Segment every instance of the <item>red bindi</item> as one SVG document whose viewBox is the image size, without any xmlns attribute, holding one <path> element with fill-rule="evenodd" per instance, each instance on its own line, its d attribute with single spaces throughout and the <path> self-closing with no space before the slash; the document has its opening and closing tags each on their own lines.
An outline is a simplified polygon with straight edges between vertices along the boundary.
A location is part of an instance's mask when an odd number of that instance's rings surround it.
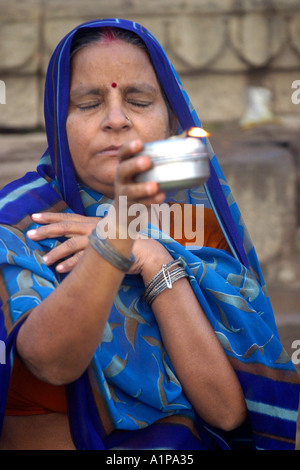
<svg viewBox="0 0 300 470">
<path fill-rule="evenodd" d="M 114 88 L 118 87 L 117 86 L 117 85 L 114 81 L 111 86 Z"/>
</svg>

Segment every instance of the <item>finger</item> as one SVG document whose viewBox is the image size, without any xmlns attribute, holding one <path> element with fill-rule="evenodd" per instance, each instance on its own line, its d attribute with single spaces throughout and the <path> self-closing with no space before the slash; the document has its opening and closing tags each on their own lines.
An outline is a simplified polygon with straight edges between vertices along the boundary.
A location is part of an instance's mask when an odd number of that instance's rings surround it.
<svg viewBox="0 0 300 470">
<path fill-rule="evenodd" d="M 100 220 L 95 218 L 95 221 L 92 223 L 81 223 L 75 222 L 68 220 L 64 220 L 58 223 L 51 223 L 47 225 L 44 225 L 35 229 L 30 230 L 25 234 L 31 239 L 37 241 L 49 238 L 66 237 L 74 237 L 80 235 L 88 235 Z"/>
<path fill-rule="evenodd" d="M 146 199 L 157 195 L 159 191 L 159 187 L 158 183 L 154 182 L 148 182 L 146 183 L 134 183 L 124 184 L 119 187 L 118 190 L 119 193 L 127 196 L 128 200 L 133 201 L 141 202 L 142 199 Z"/>
<path fill-rule="evenodd" d="M 128 160 L 121 162 L 117 170 L 116 176 L 117 180 L 121 182 L 132 181 L 133 177 L 142 172 L 149 170 L 152 166 L 152 162 L 150 158 L 146 155 L 140 155 L 132 158 Z"/>
<path fill-rule="evenodd" d="M 166 198 L 166 194 L 163 192 L 156 192 L 158 193 L 150 197 L 144 198 L 139 199 L 138 203 L 146 206 L 149 207 L 153 204 L 162 204 L 165 200 Z"/>
<path fill-rule="evenodd" d="M 43 224 L 48 223 L 54 223 L 63 221 L 68 220 L 66 221 L 81 222 L 91 222 L 95 219 L 98 219 L 95 217 L 88 217 L 73 213 L 48 212 L 42 212 L 40 213 L 36 213 L 32 214 L 32 218 L 35 222 Z"/>
<path fill-rule="evenodd" d="M 49 266 L 65 258 L 84 250 L 88 244 L 88 239 L 85 235 L 81 237 L 77 237 L 71 238 L 56 247 L 43 256 L 45 263 Z"/>
<path fill-rule="evenodd" d="M 143 142 L 140 140 L 135 140 L 130 142 L 126 143 L 120 147 L 119 152 L 119 157 L 120 161 L 126 160 L 142 150 L 143 148 Z"/>
<path fill-rule="evenodd" d="M 83 251 L 75 254 L 75 255 L 60 263 L 56 266 L 56 270 L 60 273 L 67 273 L 71 271 L 77 264 L 79 260 L 83 254 Z"/>
</svg>

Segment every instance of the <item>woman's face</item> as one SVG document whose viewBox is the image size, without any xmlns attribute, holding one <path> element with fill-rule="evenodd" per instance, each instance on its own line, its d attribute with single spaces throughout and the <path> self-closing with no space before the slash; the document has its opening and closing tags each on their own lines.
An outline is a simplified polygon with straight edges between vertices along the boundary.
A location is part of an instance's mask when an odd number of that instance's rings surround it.
<svg viewBox="0 0 300 470">
<path fill-rule="evenodd" d="M 164 139 L 170 136 L 169 115 L 153 68 L 146 53 L 138 47 L 120 40 L 115 40 L 108 42 L 96 42 L 84 47 L 75 54 L 72 64 L 69 107 L 67 121 L 67 133 L 69 146 L 74 166 L 79 179 L 88 186 L 109 197 L 114 197 L 114 178 L 119 161 L 117 155 L 119 147 L 128 142 L 137 138 L 147 142 Z"/>
</svg>

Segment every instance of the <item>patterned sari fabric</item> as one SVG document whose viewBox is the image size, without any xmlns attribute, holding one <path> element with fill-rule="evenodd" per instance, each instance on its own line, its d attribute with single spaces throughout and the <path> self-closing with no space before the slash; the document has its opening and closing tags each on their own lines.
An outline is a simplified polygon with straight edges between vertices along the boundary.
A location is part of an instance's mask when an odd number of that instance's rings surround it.
<svg viewBox="0 0 300 470">
<path fill-rule="evenodd" d="M 299 394 L 299 382 L 295 368 L 281 345 L 259 264 L 239 210 L 208 141 L 211 175 L 205 186 L 175 192 L 169 195 L 169 202 L 200 204 L 213 209 L 233 255 L 221 250 L 205 247 L 189 250 L 169 237 L 160 240 L 175 259 L 182 257 L 195 295 L 200 303 L 240 380 L 248 409 L 248 418 L 245 424 L 233 432 L 223 432 L 208 425 L 196 414 L 185 395 L 164 347 L 153 312 L 143 299 L 144 285 L 140 276 L 126 275 L 113 305 L 101 342 L 87 371 L 77 380 L 67 387 L 69 417 L 72 434 L 77 449 L 229 449 L 241 448 L 262 449 L 293 449 L 295 445 L 296 425 Z M 112 26 L 133 31 L 144 40 L 162 87 L 179 121 L 179 131 L 201 125 L 177 75 L 161 47 L 153 36 L 140 25 L 125 20 L 111 19 L 94 21 L 80 26 L 67 35 L 56 48 L 50 61 L 46 80 L 45 99 L 45 114 L 48 148 L 35 171 L 8 185 L 1 191 L 0 205 L 1 321 L 0 325 L 1 339 L 6 340 L 6 364 L 0 364 L 1 420 L 3 418 L 9 381 L 14 359 L 18 330 L 33 308 L 43 301 L 65 277 L 43 263 L 42 255 L 64 240 L 54 239 L 35 242 L 26 238 L 26 230 L 37 227 L 29 216 L 33 213 L 44 211 L 72 212 L 95 217 L 112 202 L 105 197 L 77 183 L 69 151 L 66 133 L 70 65 L 69 52 L 74 33 L 80 28 Z M 159 230 L 149 224 L 148 235 L 159 239 Z"/>
</svg>

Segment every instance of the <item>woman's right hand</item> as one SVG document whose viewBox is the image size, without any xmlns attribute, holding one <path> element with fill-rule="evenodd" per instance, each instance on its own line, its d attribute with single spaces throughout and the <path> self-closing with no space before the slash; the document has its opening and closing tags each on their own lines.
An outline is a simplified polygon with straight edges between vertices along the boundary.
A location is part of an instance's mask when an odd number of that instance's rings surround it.
<svg viewBox="0 0 300 470">
<path fill-rule="evenodd" d="M 165 198 L 165 193 L 160 190 L 158 183 L 154 182 L 146 182 L 138 183 L 134 181 L 134 177 L 140 173 L 149 170 L 152 165 L 151 159 L 146 155 L 135 155 L 143 150 L 143 142 L 139 140 L 135 140 L 123 145 L 120 149 L 119 157 L 121 162 L 117 168 L 114 187 L 115 191 L 113 206 L 116 213 L 116 223 L 120 222 L 124 225 L 116 228 L 123 231 L 126 230 L 127 235 L 132 236 L 128 231 L 129 226 L 136 216 L 133 205 L 138 204 L 136 211 L 144 213 L 145 217 L 139 217 L 140 222 L 144 222 L 144 226 L 140 226 L 139 231 L 147 226 L 148 216 L 148 211 L 152 204 L 160 204 L 164 202 Z M 127 217 L 124 216 L 125 209 Z M 126 205 L 124 206 L 124 199 Z"/>
<path fill-rule="evenodd" d="M 119 155 L 120 164 L 117 169 L 115 179 L 115 201 L 121 196 L 127 196 L 129 204 L 130 203 L 138 202 L 147 206 L 153 203 L 160 203 L 164 201 L 166 193 L 160 192 L 158 183 L 154 182 L 148 182 L 136 183 L 133 178 L 140 173 L 149 170 L 152 165 L 151 159 L 146 155 L 135 155 L 143 151 L 143 142 L 140 140 L 135 140 L 120 146 Z"/>
</svg>

